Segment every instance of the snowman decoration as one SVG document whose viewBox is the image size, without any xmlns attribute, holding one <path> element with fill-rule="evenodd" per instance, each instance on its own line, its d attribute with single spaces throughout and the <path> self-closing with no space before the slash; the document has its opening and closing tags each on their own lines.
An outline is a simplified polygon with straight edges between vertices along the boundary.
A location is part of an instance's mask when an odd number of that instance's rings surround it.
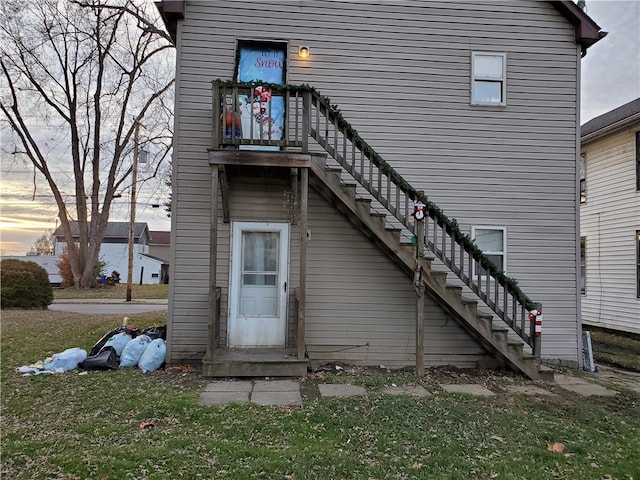
<svg viewBox="0 0 640 480">
<path fill-rule="evenodd" d="M 272 102 L 271 90 L 264 86 L 258 86 L 254 88 L 252 95 L 248 96 L 241 96 L 240 101 L 240 106 L 243 130 L 248 135 L 252 134 L 252 139 L 273 140 L 277 140 L 282 138 L 282 126 L 276 128 L 276 121 L 269 115 L 276 112 L 270 111 L 270 102 Z M 271 104 L 271 110 L 273 110 L 273 104 Z"/>
<path fill-rule="evenodd" d="M 418 201 L 414 202 L 414 211 L 413 215 L 416 222 L 424 222 L 425 214 L 424 210 L 425 206 L 426 205 L 422 202 L 418 200 Z"/>
</svg>

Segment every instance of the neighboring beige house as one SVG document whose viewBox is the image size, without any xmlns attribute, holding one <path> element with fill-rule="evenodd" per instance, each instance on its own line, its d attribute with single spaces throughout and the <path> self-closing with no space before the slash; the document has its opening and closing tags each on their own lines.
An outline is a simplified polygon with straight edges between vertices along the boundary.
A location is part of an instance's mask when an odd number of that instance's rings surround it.
<svg viewBox="0 0 640 480">
<path fill-rule="evenodd" d="M 504 364 L 532 378 L 542 378 L 541 360 L 576 366 L 581 362 L 579 307 L 579 207 L 578 174 L 580 59 L 605 33 L 572 1 L 320 1 L 270 2 L 186 0 L 156 2 L 177 47 L 171 248 L 172 273 L 168 316 L 168 362 L 202 362 L 205 376 L 302 375 L 310 366 L 333 362 L 401 368 L 449 364 L 464 367 Z M 424 242 L 427 251 L 415 257 Z"/>
<path fill-rule="evenodd" d="M 151 230 L 149 233 L 149 254 L 155 257 L 163 260 L 167 263 L 169 261 L 170 251 L 170 238 L 171 232 L 167 231 L 157 231 Z"/>
<path fill-rule="evenodd" d="M 584 124 L 581 129 L 581 203 L 580 212 L 581 258 L 582 322 L 587 325 L 626 332 L 640 334 L 640 97 Z"/>
</svg>

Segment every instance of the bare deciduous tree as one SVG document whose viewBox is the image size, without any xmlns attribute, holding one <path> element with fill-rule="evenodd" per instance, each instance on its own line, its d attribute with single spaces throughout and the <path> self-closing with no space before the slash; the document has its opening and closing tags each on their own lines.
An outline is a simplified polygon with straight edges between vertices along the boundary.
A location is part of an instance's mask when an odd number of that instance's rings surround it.
<svg viewBox="0 0 640 480">
<path fill-rule="evenodd" d="M 140 0 L 113 2 L 107 0 L 3 0 L 0 4 L 0 78 L 4 84 L 0 101 L 0 120 L 10 127 L 17 139 L 12 153 L 26 159 L 45 180 L 55 200 L 67 245 L 77 244 L 77 249 L 70 249 L 70 260 L 75 287 L 84 288 L 96 285 L 95 270 L 114 195 L 126 187 L 132 172 L 131 162 L 136 122 L 140 123 L 146 133 L 143 146 L 155 143 L 154 174 L 169 154 L 171 138 L 171 98 L 174 83 L 173 44 L 168 34 L 158 27 L 157 11 Z M 51 151 L 51 138 L 46 136 L 44 126 L 48 132 L 55 131 L 56 142 L 64 144 L 66 159 L 62 164 Z"/>
<path fill-rule="evenodd" d="M 50 256 L 54 255 L 55 249 L 55 245 L 53 237 L 53 230 L 47 230 L 39 237 L 35 241 L 32 250 L 38 255 L 46 256 Z"/>
</svg>

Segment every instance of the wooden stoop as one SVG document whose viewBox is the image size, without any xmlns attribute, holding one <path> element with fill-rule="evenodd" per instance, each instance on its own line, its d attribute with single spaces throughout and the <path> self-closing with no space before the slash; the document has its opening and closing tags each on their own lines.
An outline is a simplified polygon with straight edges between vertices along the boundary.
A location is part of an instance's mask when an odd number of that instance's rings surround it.
<svg viewBox="0 0 640 480">
<path fill-rule="evenodd" d="M 308 361 L 304 359 L 297 359 L 297 349 L 260 349 L 256 348 L 246 349 L 221 349 L 216 349 L 215 358 L 211 361 L 203 362 L 203 376 L 208 377 L 298 377 L 306 375 Z"/>
<path fill-rule="evenodd" d="M 545 367 L 541 367 L 535 357 L 524 350 L 524 342 L 511 339 L 508 335 L 509 329 L 505 326 L 493 325 L 493 316 L 478 311 L 478 301 L 462 297 L 462 287 L 447 285 L 447 273 L 432 270 L 430 259 L 419 259 L 424 271 L 423 277 L 427 290 L 449 314 L 459 322 L 489 353 L 515 370 L 534 380 L 553 380 L 553 370 Z M 314 156 L 309 181 L 314 188 L 372 240 L 381 250 L 398 264 L 412 279 L 418 262 L 415 256 L 415 248 L 401 243 L 400 229 L 390 229 L 385 227 L 385 215 L 371 212 L 371 200 L 356 198 L 356 185 L 343 183 L 341 176 L 343 171 L 340 167 L 334 168 L 326 167 L 322 156 Z"/>
</svg>

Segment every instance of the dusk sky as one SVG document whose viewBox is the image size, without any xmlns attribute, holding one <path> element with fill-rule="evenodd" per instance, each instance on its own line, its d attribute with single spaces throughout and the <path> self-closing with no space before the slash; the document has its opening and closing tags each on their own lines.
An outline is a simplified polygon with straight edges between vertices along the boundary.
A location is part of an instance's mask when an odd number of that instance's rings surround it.
<svg viewBox="0 0 640 480">
<path fill-rule="evenodd" d="M 582 59 L 581 118 L 582 123 L 640 97 L 640 0 L 587 0 L 587 12 L 603 30 L 609 32 L 607 37 L 590 48 L 586 56 Z M 39 236 L 47 229 L 55 229 L 57 225 L 57 210 L 50 192 L 42 181 L 38 181 L 38 188 L 33 199 L 33 168 L 25 164 L 16 163 L 12 157 L 3 151 L 0 161 L 0 255 L 25 255 Z M 150 182 L 140 188 L 136 220 L 148 223 L 151 230 L 170 230 L 170 222 L 163 207 L 153 209 L 152 205 L 168 200 L 169 190 L 162 182 Z M 129 221 L 129 201 L 126 195 L 115 201 L 111 216 L 112 221 Z M 0 143 L 4 146 L 12 138 L 4 125 L 0 135 Z"/>
</svg>

